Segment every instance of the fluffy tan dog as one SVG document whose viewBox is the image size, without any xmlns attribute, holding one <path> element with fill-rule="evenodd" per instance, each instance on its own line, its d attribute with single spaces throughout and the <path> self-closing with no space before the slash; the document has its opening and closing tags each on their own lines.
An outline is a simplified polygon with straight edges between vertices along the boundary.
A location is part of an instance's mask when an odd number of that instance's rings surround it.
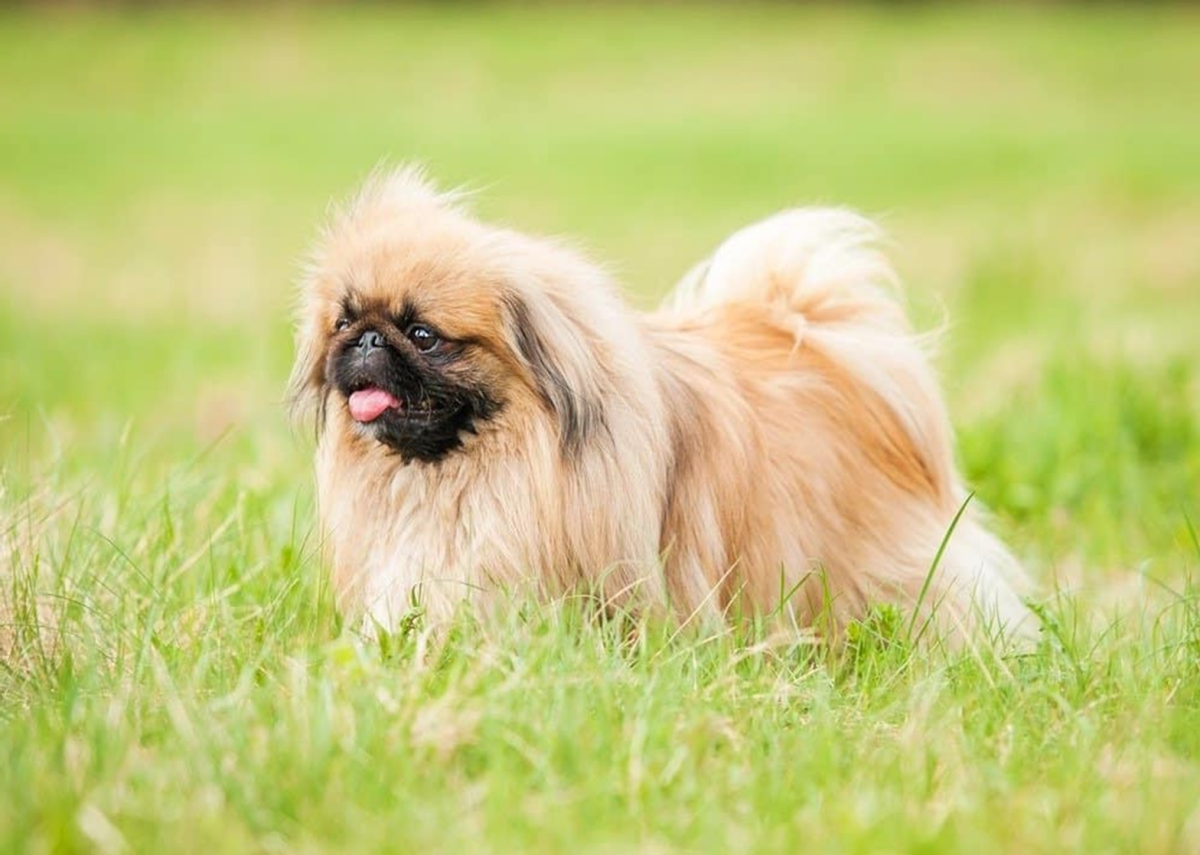
<svg viewBox="0 0 1200 855">
<path fill-rule="evenodd" d="M 735 234 L 683 281 L 664 308 L 646 317 L 630 311 L 603 270 L 561 244 L 482 224 L 411 168 L 373 178 L 325 231 L 307 276 L 292 390 L 299 409 L 316 414 L 319 436 L 316 464 L 320 515 L 342 609 L 390 628 L 416 603 L 436 622 L 466 599 L 497 603 L 500 590 L 551 597 L 586 589 L 612 606 L 673 613 L 682 621 L 775 613 L 802 626 L 832 614 L 835 625 L 881 601 L 937 613 L 942 624 L 967 629 L 984 620 L 1012 631 L 1033 624 L 1013 587 L 1021 568 L 969 509 L 960 519 L 932 577 L 929 568 L 964 498 L 954 467 L 951 432 L 934 373 L 891 290 L 894 276 L 871 246 L 876 231 L 866 220 L 839 210 L 790 210 Z"/>
</svg>

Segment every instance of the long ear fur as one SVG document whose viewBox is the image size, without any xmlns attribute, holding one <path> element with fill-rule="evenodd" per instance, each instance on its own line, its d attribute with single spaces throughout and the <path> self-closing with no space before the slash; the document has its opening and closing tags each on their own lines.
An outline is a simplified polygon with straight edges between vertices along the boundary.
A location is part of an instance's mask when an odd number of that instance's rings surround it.
<svg viewBox="0 0 1200 855">
<path fill-rule="evenodd" d="M 605 425 L 601 390 L 596 373 L 602 370 L 599 356 L 588 342 L 587 333 L 545 294 L 527 296 L 511 291 L 503 299 L 509 344 L 529 374 L 538 395 L 558 422 L 560 440 L 564 453 L 577 453 L 592 436 Z"/>
<path fill-rule="evenodd" d="M 321 331 L 314 328 L 316 320 L 305 319 L 298 325 L 295 338 L 296 356 L 287 387 L 287 402 L 291 416 L 297 422 L 313 421 L 315 428 L 319 431 L 323 428 L 325 415 L 326 387 Z"/>
</svg>

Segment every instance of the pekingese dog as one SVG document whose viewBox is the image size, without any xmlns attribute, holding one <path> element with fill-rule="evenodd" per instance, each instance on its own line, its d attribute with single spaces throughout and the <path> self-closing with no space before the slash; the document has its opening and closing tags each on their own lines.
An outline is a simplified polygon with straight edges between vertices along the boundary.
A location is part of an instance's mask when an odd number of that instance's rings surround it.
<svg viewBox="0 0 1200 855">
<path fill-rule="evenodd" d="M 831 626 L 862 615 L 874 603 L 893 603 L 962 632 L 986 624 L 1023 633 L 1033 622 L 1016 592 L 1021 568 L 963 499 L 946 411 L 929 361 L 892 292 L 894 273 L 872 246 L 876 230 L 859 216 L 839 210 L 789 210 L 736 233 L 684 278 L 662 309 L 644 316 L 628 309 L 605 271 L 562 244 L 483 224 L 470 215 L 458 194 L 440 192 L 413 167 L 373 177 L 325 230 L 307 271 L 291 392 L 298 409 L 315 415 L 319 436 L 316 463 L 319 512 L 340 606 L 370 623 L 391 629 L 416 605 L 433 621 L 445 620 L 462 601 L 499 602 L 500 591 L 550 598 L 585 589 L 612 608 L 673 614 L 681 621 L 727 620 L 734 615 L 776 615 L 803 626 L 832 615 Z"/>
</svg>

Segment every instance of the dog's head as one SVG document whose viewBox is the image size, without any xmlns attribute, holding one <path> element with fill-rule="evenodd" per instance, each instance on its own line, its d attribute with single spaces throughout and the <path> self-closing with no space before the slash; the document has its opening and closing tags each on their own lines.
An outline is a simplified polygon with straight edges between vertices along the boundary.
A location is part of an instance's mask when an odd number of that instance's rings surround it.
<svg viewBox="0 0 1200 855">
<path fill-rule="evenodd" d="M 349 442 L 380 443 L 407 461 L 437 462 L 452 454 L 468 453 L 479 436 L 521 430 L 532 419 L 547 419 L 566 452 L 581 446 L 604 422 L 604 389 L 623 321 L 616 298 L 604 275 L 561 246 L 482 225 L 463 211 L 458 195 L 439 193 L 412 167 L 372 178 L 349 206 L 337 215 L 320 240 L 307 273 L 291 385 L 292 400 L 300 411 L 315 413 L 320 430 L 342 430 Z"/>
</svg>

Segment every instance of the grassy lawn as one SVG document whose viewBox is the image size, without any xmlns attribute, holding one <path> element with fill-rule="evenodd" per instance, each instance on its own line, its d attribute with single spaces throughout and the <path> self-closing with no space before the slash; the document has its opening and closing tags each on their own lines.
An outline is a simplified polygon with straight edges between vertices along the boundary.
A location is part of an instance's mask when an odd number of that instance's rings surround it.
<svg viewBox="0 0 1200 855">
<path fill-rule="evenodd" d="M 1200 11 L 1103 7 L 1093 10 L 684 7 L 275 10 L 237 18 L 231 12 L 0 13 L 0 741 L 0 851 L 461 851 L 1200 852 L 1200 277 Z M 420 632 L 367 648 L 339 625 L 319 559 L 310 476 L 311 437 L 290 429 L 280 402 L 291 355 L 289 316 L 296 265 L 326 208 L 379 161 L 422 159 L 443 182 L 477 187 L 483 214 L 530 230 L 574 235 L 618 272 L 635 304 L 649 307 L 691 263 L 737 226 L 791 203 L 852 205 L 883 221 L 921 323 L 949 322 L 941 362 L 968 480 L 1037 577 L 1049 640 L 1028 657 L 911 649 L 883 614 L 841 647 L 747 635 L 706 639 L 648 627 L 634 644 L 570 608 L 514 603 L 507 626 L 462 624 L 432 647 Z"/>
</svg>

